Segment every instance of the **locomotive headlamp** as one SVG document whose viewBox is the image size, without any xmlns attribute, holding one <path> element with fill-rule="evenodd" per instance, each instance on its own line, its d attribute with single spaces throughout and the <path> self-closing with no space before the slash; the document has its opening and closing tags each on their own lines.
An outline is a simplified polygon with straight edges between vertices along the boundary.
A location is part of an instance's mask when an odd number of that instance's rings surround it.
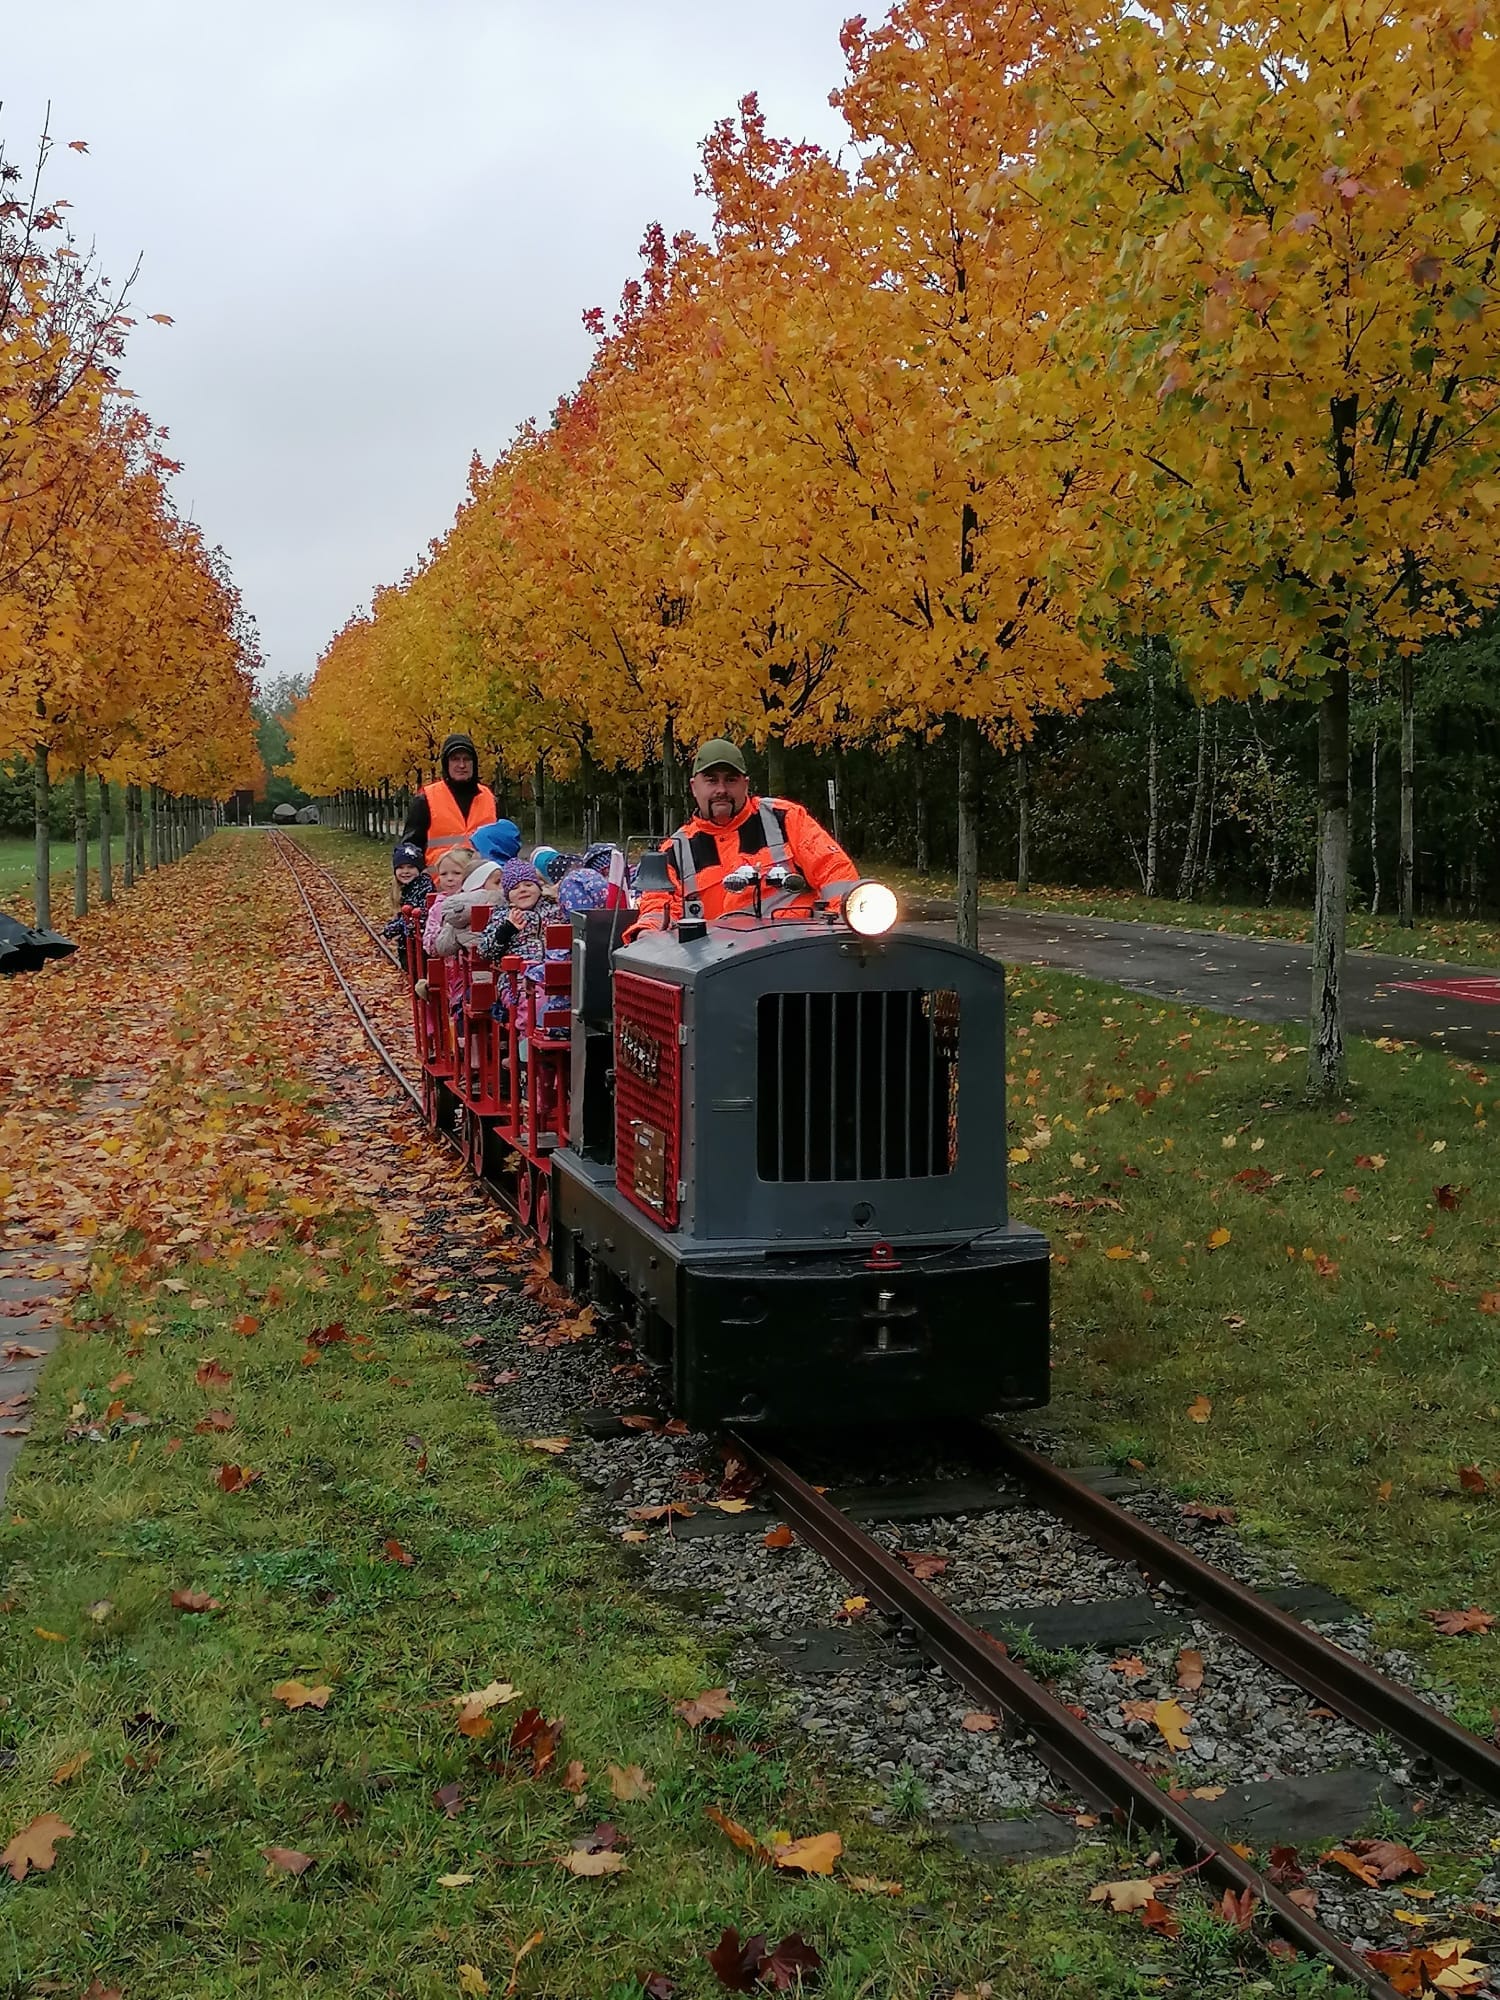
<svg viewBox="0 0 1500 2000">
<path fill-rule="evenodd" d="M 848 890 L 842 901 L 842 913 L 852 929 L 862 936 L 878 936 L 888 931 L 897 920 L 898 904 L 895 893 L 886 885 L 874 880 L 861 880 Z"/>
</svg>

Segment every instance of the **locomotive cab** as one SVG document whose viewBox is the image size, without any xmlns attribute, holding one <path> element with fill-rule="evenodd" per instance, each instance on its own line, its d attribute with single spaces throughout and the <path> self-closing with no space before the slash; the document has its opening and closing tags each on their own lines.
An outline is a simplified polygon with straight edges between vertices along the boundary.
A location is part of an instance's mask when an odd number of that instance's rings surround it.
<svg viewBox="0 0 1500 2000">
<path fill-rule="evenodd" d="M 1035 1406 L 1048 1398 L 1048 1248 L 1042 1234 L 1007 1217 L 1003 968 L 977 952 L 898 929 L 865 936 L 838 912 L 768 921 L 752 913 L 647 932 L 614 951 L 608 925 L 575 933 L 572 1121 L 568 1146 L 553 1155 L 553 1266 L 562 1283 L 632 1317 L 645 1349 L 669 1368 L 672 1406 L 691 1423 L 859 1423 Z"/>
</svg>

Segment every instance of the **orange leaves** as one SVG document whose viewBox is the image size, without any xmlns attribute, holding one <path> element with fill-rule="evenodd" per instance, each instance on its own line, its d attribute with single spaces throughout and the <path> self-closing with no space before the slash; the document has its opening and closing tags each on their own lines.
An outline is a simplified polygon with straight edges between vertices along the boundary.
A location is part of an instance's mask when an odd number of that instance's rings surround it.
<svg viewBox="0 0 1500 2000">
<path fill-rule="evenodd" d="M 1183 1647 L 1178 1654 L 1176 1681 L 1179 1688 L 1186 1692 L 1197 1692 L 1203 1684 L 1205 1667 L 1202 1652 L 1195 1648 Z"/>
<path fill-rule="evenodd" d="M 237 1464 L 227 1463 L 220 1466 L 214 1481 L 224 1493 L 233 1494 L 244 1492 L 263 1477 L 262 1473 Z"/>
<path fill-rule="evenodd" d="M 774 1525 L 762 1538 L 762 1546 L 772 1550 L 782 1550 L 792 1547 L 796 1540 L 795 1534 L 785 1522 Z"/>
<path fill-rule="evenodd" d="M 1368 1886 L 1380 1886 L 1426 1873 L 1426 1865 L 1409 1847 L 1394 1841 L 1382 1839 L 1358 1839 L 1331 1850 L 1320 1856 L 1323 1865 L 1341 1867 Z"/>
<path fill-rule="evenodd" d="M 0 1867 L 8 1870 L 14 1882 L 21 1883 L 30 1871 L 47 1872 L 55 1865 L 57 1842 L 74 1837 L 74 1829 L 55 1814 L 48 1812 L 38 1816 L 17 1832 L 0 1852 Z"/>
<path fill-rule="evenodd" d="M 948 1566 L 946 1557 L 930 1552 L 903 1549 L 895 1551 L 897 1559 L 902 1562 L 915 1579 L 925 1582 L 930 1581 L 943 1574 Z"/>
<path fill-rule="evenodd" d="M 1190 1421 L 1196 1424 L 1207 1424 L 1211 1418 L 1213 1413 L 1213 1404 L 1210 1398 L 1200 1393 L 1187 1405 L 1186 1413 Z"/>
<path fill-rule="evenodd" d="M 260 1850 L 268 1865 L 267 1872 L 272 1878 L 284 1875 L 295 1879 L 299 1878 L 315 1865 L 315 1857 L 299 1850 L 274 1845 Z"/>
<path fill-rule="evenodd" d="M 214 1612 L 222 1608 L 219 1600 L 203 1592 L 184 1589 L 174 1589 L 170 1594 L 171 1607 L 181 1613 L 201 1614 Z"/>
<path fill-rule="evenodd" d="M 831 1875 L 843 1851 L 840 1834 L 832 1831 L 796 1839 L 784 1833 L 773 1834 L 769 1846 L 716 1806 L 705 1807 L 705 1815 L 739 1849 L 761 1863 L 768 1863 L 786 1872 L 813 1875 Z"/>
<path fill-rule="evenodd" d="M 452 1697 L 458 1712 L 456 1725 L 460 1733 L 472 1739 L 480 1739 L 490 1734 L 494 1726 L 493 1709 L 519 1698 L 519 1691 L 509 1682 L 493 1681 L 484 1688 Z"/>
<path fill-rule="evenodd" d="M 512 1729 L 506 1752 L 512 1760 L 528 1764 L 533 1777 L 543 1776 L 554 1762 L 563 1727 L 562 1719 L 547 1720 L 539 1709 L 527 1708 L 518 1718 Z"/>
<path fill-rule="evenodd" d="M 232 1372 L 225 1369 L 212 1357 L 207 1357 L 198 1365 L 194 1379 L 199 1388 L 212 1391 L 228 1386 L 234 1379 Z"/>
<path fill-rule="evenodd" d="M 1471 1940 L 1454 1938 L 1406 1951 L 1372 1951 L 1365 1954 L 1370 1965 L 1386 1979 L 1397 1993 L 1412 2000 L 1423 2000 L 1423 1996 L 1441 1996 L 1441 2000 L 1462 2000 L 1462 1996 L 1479 1994 L 1485 1989 L 1491 1967 L 1468 1956 Z"/>
<path fill-rule="evenodd" d="M 1496 1622 L 1496 1616 L 1475 1607 L 1459 1610 L 1424 1610 L 1423 1615 L 1442 1636 L 1484 1635 L 1488 1633 Z"/>
<path fill-rule="evenodd" d="M 727 1689 L 717 1688 L 674 1704 L 674 1711 L 693 1729 L 705 1723 L 722 1719 L 735 1704 Z"/>
<path fill-rule="evenodd" d="M 1231 1241 L 1232 1231 L 1227 1227 L 1222 1225 L 1212 1230 L 1207 1239 L 1207 1247 L 1211 1252 L 1216 1251 L 1226 1246 Z"/>
</svg>

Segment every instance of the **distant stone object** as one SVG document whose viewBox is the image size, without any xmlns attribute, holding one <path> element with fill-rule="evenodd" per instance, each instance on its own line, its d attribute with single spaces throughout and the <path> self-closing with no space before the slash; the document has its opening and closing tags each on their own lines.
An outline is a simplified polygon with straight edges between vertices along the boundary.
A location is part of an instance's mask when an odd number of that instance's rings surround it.
<svg viewBox="0 0 1500 2000">
<path fill-rule="evenodd" d="M 0 977 L 38 970 L 48 959 L 64 957 L 77 950 L 77 945 L 54 931 L 35 929 L 4 913 L 0 913 Z"/>
<path fill-rule="evenodd" d="M 299 816 L 298 809 L 289 803 L 283 803 L 277 805 L 273 810 L 271 817 L 276 823 L 289 824 L 297 823 Z"/>
<path fill-rule="evenodd" d="M 297 811 L 295 815 L 296 823 L 303 825 L 315 825 L 320 824 L 320 812 L 316 805 L 310 804 Z"/>
</svg>

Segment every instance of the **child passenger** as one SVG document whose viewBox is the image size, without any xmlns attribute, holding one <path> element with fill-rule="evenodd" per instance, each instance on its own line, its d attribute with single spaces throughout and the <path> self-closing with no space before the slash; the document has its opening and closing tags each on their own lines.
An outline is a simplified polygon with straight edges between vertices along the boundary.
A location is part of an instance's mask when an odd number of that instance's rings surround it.
<svg viewBox="0 0 1500 2000">
<path fill-rule="evenodd" d="M 478 865 L 479 856 L 468 846 L 455 846 L 445 850 L 434 870 L 436 896 L 426 919 L 423 942 L 427 953 L 448 956 L 455 955 L 457 948 L 456 940 L 452 942 L 446 952 L 438 952 L 438 944 L 444 928 L 443 919 L 444 906 L 448 899 L 460 892 L 469 873 Z"/>
<path fill-rule="evenodd" d="M 421 925 L 427 897 L 433 892 L 433 883 L 425 868 L 423 850 L 413 843 L 401 842 L 393 849 L 392 863 L 397 912 L 383 929 L 382 936 L 395 942 L 401 942 L 409 931 Z"/>
</svg>

